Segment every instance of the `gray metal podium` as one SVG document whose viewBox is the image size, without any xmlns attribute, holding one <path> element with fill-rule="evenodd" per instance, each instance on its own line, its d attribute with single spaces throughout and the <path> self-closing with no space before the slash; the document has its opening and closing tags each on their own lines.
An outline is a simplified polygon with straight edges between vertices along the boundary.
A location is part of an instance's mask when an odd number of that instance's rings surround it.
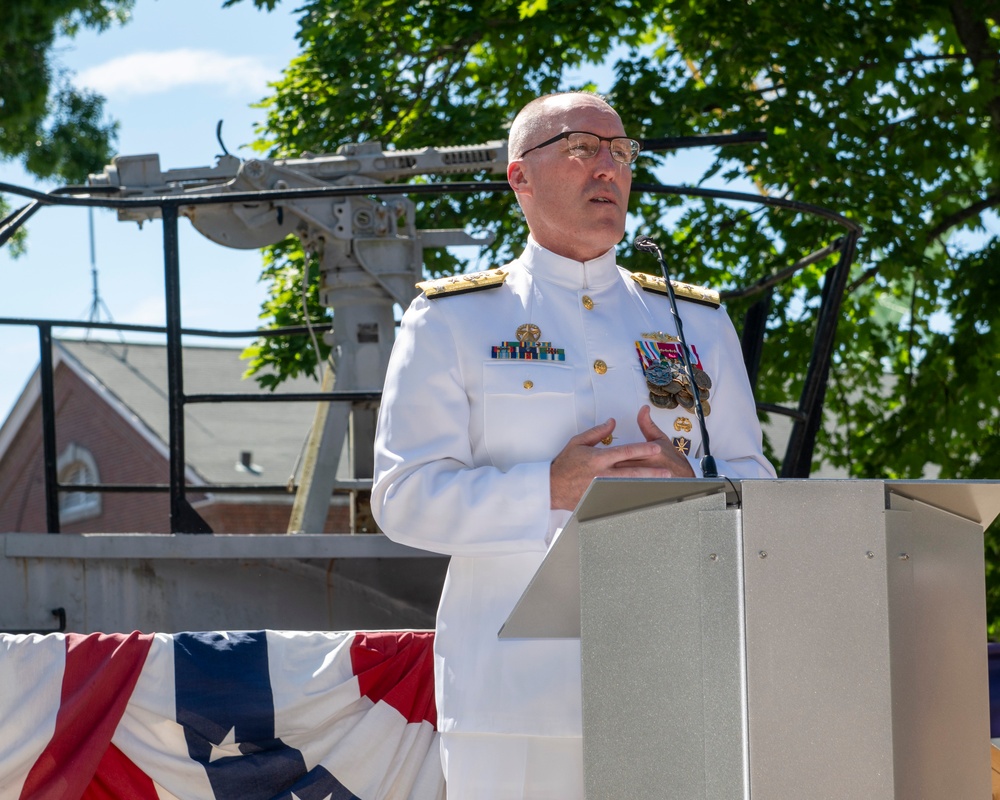
<svg viewBox="0 0 1000 800">
<path fill-rule="evenodd" d="M 820 798 L 886 800 L 989 798 L 991 781 L 984 575 L 983 531 L 1000 511 L 1000 482 L 797 480 L 705 480 L 649 481 L 602 479 L 594 483 L 500 632 L 503 638 L 581 638 L 585 776 L 587 799 L 636 798 L 795 800 Z"/>
</svg>

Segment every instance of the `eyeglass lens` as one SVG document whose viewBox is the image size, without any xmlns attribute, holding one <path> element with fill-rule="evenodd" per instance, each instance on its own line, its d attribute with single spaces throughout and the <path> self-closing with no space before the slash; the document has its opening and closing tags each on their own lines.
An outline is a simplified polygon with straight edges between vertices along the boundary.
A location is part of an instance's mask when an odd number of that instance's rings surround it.
<svg viewBox="0 0 1000 800">
<path fill-rule="evenodd" d="M 596 156 L 601 144 L 601 140 L 597 135 L 581 132 L 575 132 L 566 137 L 570 153 L 580 157 L 589 158 Z M 610 139 L 609 146 L 613 159 L 621 163 L 629 164 L 633 162 L 637 156 L 639 151 L 637 143 L 630 139 L 623 137 Z"/>
</svg>

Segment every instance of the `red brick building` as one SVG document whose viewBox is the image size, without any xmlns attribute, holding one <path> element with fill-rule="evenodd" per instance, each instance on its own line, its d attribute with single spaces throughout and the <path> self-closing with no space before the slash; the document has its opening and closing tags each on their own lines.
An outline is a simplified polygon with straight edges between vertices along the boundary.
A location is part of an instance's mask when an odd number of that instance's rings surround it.
<svg viewBox="0 0 1000 800">
<path fill-rule="evenodd" d="M 162 345 L 66 340 L 56 340 L 53 352 L 58 470 L 60 483 L 161 484 L 168 483 L 168 406 L 166 350 Z M 297 459 L 310 429 L 315 409 L 314 403 L 192 403 L 185 408 L 185 442 L 188 484 L 193 487 L 211 484 L 286 484 L 295 471 Z M 40 382 L 37 370 L 0 429 L 0 532 L 42 532 L 46 530 L 43 470 Z M 130 493 L 62 492 L 60 496 L 60 526 L 63 532 L 169 532 L 169 501 L 167 493 Z M 201 492 L 190 491 L 186 498 L 216 533 L 278 533 L 286 531 L 293 495 L 264 493 L 214 493 L 208 488 Z M 241 378 L 245 368 L 238 348 L 186 347 L 183 354 L 185 393 L 260 392 L 255 381 Z M 349 532 L 349 504 L 346 497 L 333 497 L 327 531 Z M 277 392 L 318 392 L 318 385 L 307 378 L 286 382 Z"/>
</svg>

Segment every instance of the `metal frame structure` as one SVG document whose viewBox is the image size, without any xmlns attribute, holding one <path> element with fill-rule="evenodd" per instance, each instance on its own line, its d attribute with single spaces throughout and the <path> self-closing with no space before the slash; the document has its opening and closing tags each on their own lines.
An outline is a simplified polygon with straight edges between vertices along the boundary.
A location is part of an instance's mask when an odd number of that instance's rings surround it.
<svg viewBox="0 0 1000 800">
<path fill-rule="evenodd" d="M 0 182 L 0 191 L 26 197 L 30 202 L 0 222 L 0 247 L 42 206 L 55 205 L 121 209 L 156 206 L 162 212 L 166 327 L 52 320 L 0 318 L 0 325 L 34 325 L 39 332 L 46 516 L 49 533 L 59 533 L 58 493 L 64 490 L 158 492 L 170 492 L 170 526 L 173 533 L 207 533 L 211 530 L 186 500 L 186 492 L 286 492 L 288 487 L 232 484 L 186 487 L 185 478 L 184 405 L 202 402 L 330 401 L 343 402 L 377 401 L 381 392 L 322 392 L 274 396 L 250 394 L 185 394 L 183 386 L 182 337 L 186 335 L 232 337 L 293 335 L 306 332 L 305 327 L 231 332 L 184 329 L 181 323 L 178 235 L 179 208 L 198 205 L 274 202 L 309 198 L 495 192 L 509 192 L 509 184 L 499 181 L 467 181 L 412 185 L 346 186 L 134 198 L 100 197 L 102 187 L 65 187 L 47 194 Z M 60 485 L 56 469 L 56 451 L 52 345 L 52 327 L 98 328 L 165 333 L 168 367 L 169 444 L 169 483 L 148 485 Z M 838 262 L 826 272 L 814 343 L 803 393 L 796 408 L 759 403 L 760 410 L 786 415 L 795 420 L 782 467 L 781 477 L 808 477 L 820 423 L 840 309 L 861 226 L 833 211 L 801 202 L 729 191 L 655 184 L 634 184 L 633 193 L 664 194 L 719 199 L 787 209 L 822 217 L 845 229 L 844 236 L 764 280 L 746 288 L 723 293 L 723 299 L 765 295 L 746 315 L 743 337 L 743 349 L 751 384 L 755 387 L 771 288 L 800 269 L 838 252 Z M 647 151 L 688 145 L 678 140 L 647 140 Z M 746 134 L 739 141 L 759 140 L 755 134 Z"/>
</svg>

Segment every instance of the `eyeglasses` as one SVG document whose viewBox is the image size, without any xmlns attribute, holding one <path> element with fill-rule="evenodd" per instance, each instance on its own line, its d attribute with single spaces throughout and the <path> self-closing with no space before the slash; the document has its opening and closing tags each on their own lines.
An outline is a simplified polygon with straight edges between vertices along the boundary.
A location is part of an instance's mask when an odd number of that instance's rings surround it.
<svg viewBox="0 0 1000 800">
<path fill-rule="evenodd" d="M 630 164 L 634 163 L 641 149 L 640 143 L 633 139 L 625 137 L 602 137 L 592 133 L 583 131 L 566 131 L 522 152 L 521 156 L 564 139 L 568 141 L 568 154 L 573 157 L 584 159 L 593 158 L 598 154 L 602 142 L 608 142 L 611 155 L 615 161 L 624 164 Z"/>
</svg>

